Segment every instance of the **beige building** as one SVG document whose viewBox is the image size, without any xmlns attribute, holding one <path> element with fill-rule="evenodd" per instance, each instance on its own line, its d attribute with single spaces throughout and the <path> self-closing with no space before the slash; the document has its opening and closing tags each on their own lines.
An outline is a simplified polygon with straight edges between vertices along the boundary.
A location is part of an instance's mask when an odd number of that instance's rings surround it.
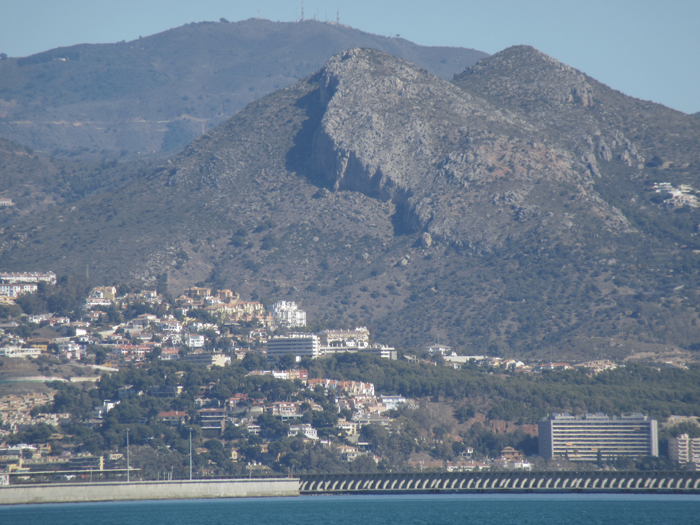
<svg viewBox="0 0 700 525">
<path fill-rule="evenodd" d="M 226 356 L 222 354 L 204 353 L 190 353 L 180 357 L 181 361 L 203 366 L 211 367 L 214 366 L 218 366 L 222 367 L 226 365 Z"/>
<path fill-rule="evenodd" d="M 694 463 L 700 465 L 700 438 L 690 438 L 688 434 L 682 434 L 677 437 L 669 439 L 668 445 L 669 449 L 669 458 L 673 461 L 683 464 L 690 463 Z"/>
</svg>

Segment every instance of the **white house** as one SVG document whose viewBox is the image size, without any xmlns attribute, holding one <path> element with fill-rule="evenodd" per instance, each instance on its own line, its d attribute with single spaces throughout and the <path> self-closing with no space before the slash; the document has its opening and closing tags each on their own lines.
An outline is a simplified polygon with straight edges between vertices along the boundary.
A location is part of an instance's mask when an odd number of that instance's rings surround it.
<svg viewBox="0 0 700 525">
<path fill-rule="evenodd" d="M 86 350 L 79 345 L 71 341 L 59 344 L 58 348 L 60 354 L 64 355 L 70 359 L 79 359 L 85 355 L 86 355 Z"/>
<path fill-rule="evenodd" d="M 288 437 L 295 436 L 301 433 L 308 439 L 316 440 L 318 439 L 317 430 L 313 428 L 310 424 L 301 424 L 299 425 L 294 425 L 290 426 L 288 433 Z"/>
<path fill-rule="evenodd" d="M 188 347 L 193 348 L 199 348 L 204 347 L 205 341 L 205 336 L 198 334 L 188 334 L 185 338 L 185 343 Z"/>
<path fill-rule="evenodd" d="M 181 323 L 176 320 L 162 320 L 158 322 L 158 328 L 164 332 L 169 333 L 181 333 L 183 328 Z"/>
</svg>

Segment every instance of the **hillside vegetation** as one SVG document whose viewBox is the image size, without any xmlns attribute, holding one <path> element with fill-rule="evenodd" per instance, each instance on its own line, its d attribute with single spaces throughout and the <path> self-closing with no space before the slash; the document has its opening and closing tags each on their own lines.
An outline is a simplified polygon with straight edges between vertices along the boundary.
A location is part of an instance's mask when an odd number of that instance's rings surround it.
<svg viewBox="0 0 700 525">
<path fill-rule="evenodd" d="M 422 397 L 417 406 L 390 411 L 392 420 L 388 430 L 376 424 L 362 426 L 361 437 L 381 459 L 378 465 L 371 461 L 342 462 L 336 447 L 353 442 L 334 425 L 349 411 L 337 409 L 334 391 L 325 392 L 321 385 L 310 391 L 299 382 L 247 375 L 256 360 L 247 358 L 228 367 L 208 370 L 177 362 L 155 362 L 102 377 L 91 390 L 68 383 L 52 383 L 57 390 L 53 403 L 35 408 L 33 413 L 71 413 L 73 421 L 61 439 L 51 438 L 51 429 L 42 424 L 10 436 L 10 442 L 38 443 L 50 441 L 55 454 L 72 445 L 79 451 L 99 454 L 107 450 L 124 449 L 128 427 L 132 452 L 132 465 L 143 469 L 142 475 L 149 479 L 173 466 L 175 478 L 186 475 L 190 429 L 193 435 L 195 472 L 208 468 L 208 475 L 243 475 L 246 462 L 259 461 L 277 473 L 304 472 L 384 471 L 410 468 L 408 460 L 418 454 L 441 461 L 455 460 L 466 447 L 473 447 L 478 458 L 499 456 L 503 447 L 512 446 L 530 456 L 537 454 L 537 439 L 532 434 L 536 421 L 554 411 L 584 412 L 598 410 L 617 415 L 640 410 L 662 421 L 671 414 L 697 415 L 700 404 L 696 390 L 699 370 L 659 370 L 636 365 L 590 377 L 578 371 L 541 374 L 493 374 L 477 368 L 459 370 L 389 361 L 357 354 L 345 354 L 309 362 L 309 377 L 332 377 L 374 382 L 377 393 Z M 333 442 L 331 447 L 305 442 L 300 436 L 288 437 L 289 423 L 267 414 L 257 415 L 260 435 L 249 433 L 244 425 L 228 425 L 217 437 L 207 436 L 198 425 L 198 408 L 193 399 L 203 393 L 208 406 L 224 405 L 233 394 L 245 394 L 246 401 L 234 411 L 243 419 L 254 402 L 300 401 L 305 408 L 300 421 L 312 425 L 321 436 Z M 106 399 L 117 399 L 118 389 L 127 385 L 144 394 L 126 398 L 104 415 L 101 425 L 89 428 L 81 423 Z M 642 458 L 633 465 L 621 463 L 622 468 L 676 468 L 664 458 Z M 170 410 L 185 412 L 191 423 L 170 427 L 158 414 Z M 173 399 L 149 395 L 152 389 L 181 384 L 184 392 Z M 697 435 L 698 426 L 686 424 L 662 430 L 662 456 L 667 438 L 687 429 Z M 232 449 L 238 452 L 238 462 L 230 461 Z"/>
<path fill-rule="evenodd" d="M 98 194 L 7 229 L 2 236 L 0 261 L 7 268 L 49 268 L 65 273 L 89 272 L 93 279 L 107 283 L 131 282 L 154 287 L 166 280 L 173 294 L 200 280 L 268 303 L 280 299 L 297 300 L 319 327 L 368 326 L 378 339 L 406 348 L 423 347 L 439 338 L 461 353 L 569 360 L 597 358 L 696 361 L 700 347 L 697 241 L 700 122 L 691 116 L 622 95 L 530 47 L 518 46 L 484 59 L 448 82 L 411 63 L 376 50 L 354 49 L 335 56 L 317 73 L 256 101 L 152 171 L 126 182 L 122 189 Z"/>
</svg>

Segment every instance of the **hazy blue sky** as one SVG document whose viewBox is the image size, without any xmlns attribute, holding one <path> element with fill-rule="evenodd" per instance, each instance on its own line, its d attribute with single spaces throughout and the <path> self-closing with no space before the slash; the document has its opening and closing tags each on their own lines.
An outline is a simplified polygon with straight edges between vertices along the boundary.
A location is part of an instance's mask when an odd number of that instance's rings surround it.
<svg viewBox="0 0 700 525">
<path fill-rule="evenodd" d="M 400 35 L 418 44 L 469 47 L 493 54 L 513 44 L 529 44 L 558 59 L 629 95 L 658 102 L 685 112 L 700 112 L 700 0 L 425 0 L 305 0 L 305 17 L 334 20 L 338 8 L 341 22 L 367 32 L 383 35 Z M 191 22 L 218 20 L 222 17 L 235 21 L 258 16 L 275 21 L 293 21 L 300 16 L 301 0 L 260 0 L 256 2 L 233 0 L 0 0 L 0 51 L 12 56 L 24 56 L 56 47 L 82 43 L 102 43 L 136 39 Z"/>
</svg>

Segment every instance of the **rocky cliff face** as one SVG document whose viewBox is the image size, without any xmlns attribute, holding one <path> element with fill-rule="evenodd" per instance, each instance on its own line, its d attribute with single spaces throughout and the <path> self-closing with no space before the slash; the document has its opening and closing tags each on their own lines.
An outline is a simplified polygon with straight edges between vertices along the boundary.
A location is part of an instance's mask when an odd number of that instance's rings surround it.
<svg viewBox="0 0 700 525">
<path fill-rule="evenodd" d="M 643 168 L 644 159 L 637 147 L 622 131 L 604 118 L 607 100 L 601 91 L 612 91 L 590 79 L 584 74 L 528 46 L 517 46 L 508 49 L 456 76 L 454 82 L 468 92 L 488 99 L 499 107 L 506 108 L 528 121 L 549 141 L 575 154 L 576 161 L 594 177 L 600 177 L 599 160 L 610 162 L 614 156 L 624 161 L 628 167 Z"/>
<path fill-rule="evenodd" d="M 609 167 L 609 162 L 620 161 L 632 170 L 629 176 L 638 176 L 652 156 L 659 153 L 677 156 L 677 163 L 693 162 L 687 155 L 696 149 L 700 137 L 696 123 L 686 115 L 653 103 L 633 99 L 613 90 L 580 72 L 528 46 L 514 46 L 484 60 L 454 77 L 454 83 L 470 94 L 486 98 L 496 106 L 513 112 L 537 128 L 548 140 L 572 151 L 596 178 L 601 176 L 601 164 Z M 668 135 L 674 137 L 673 153 L 666 151 L 670 145 Z"/>
<path fill-rule="evenodd" d="M 599 226 L 616 231 L 630 231 L 631 227 L 619 211 L 603 202 L 592 189 L 594 172 L 561 144 L 544 144 L 548 135 L 521 115 L 506 109 L 499 109 L 481 96 L 472 95 L 411 65 L 384 54 L 368 50 L 355 50 L 335 56 L 321 72 L 319 97 L 326 110 L 314 138 L 313 166 L 334 190 L 352 190 L 393 203 L 403 211 L 402 221 L 405 229 L 427 231 L 433 238 L 480 250 L 503 244 L 506 238 L 543 225 L 560 237 L 567 229 L 552 195 L 559 193 L 561 183 L 573 185 L 579 197 L 575 208 L 592 220 L 605 216 Z M 565 81 L 574 86 L 564 92 L 583 90 L 580 73 L 561 66 L 572 78 Z M 567 103 L 568 97 L 553 89 L 542 95 L 545 99 L 558 98 Z"/>
<path fill-rule="evenodd" d="M 174 292 L 204 279 L 258 298 L 297 300 L 323 326 L 368 325 L 382 340 L 417 348 L 438 338 L 465 352 L 562 358 L 691 352 L 699 334 L 696 308 L 700 308 L 697 227 L 700 221 L 693 203 L 698 176 L 698 119 L 627 97 L 528 47 L 514 47 L 488 58 L 448 82 L 412 64 L 376 50 L 354 49 L 335 56 L 316 74 L 261 99 L 199 139 L 156 170 L 112 194 L 91 197 L 53 215 L 39 217 L 3 232 L 0 261 L 9 269 L 30 266 L 65 272 L 91 268 L 90 275 L 107 282 L 127 280 L 151 285 L 166 276 Z"/>
</svg>

